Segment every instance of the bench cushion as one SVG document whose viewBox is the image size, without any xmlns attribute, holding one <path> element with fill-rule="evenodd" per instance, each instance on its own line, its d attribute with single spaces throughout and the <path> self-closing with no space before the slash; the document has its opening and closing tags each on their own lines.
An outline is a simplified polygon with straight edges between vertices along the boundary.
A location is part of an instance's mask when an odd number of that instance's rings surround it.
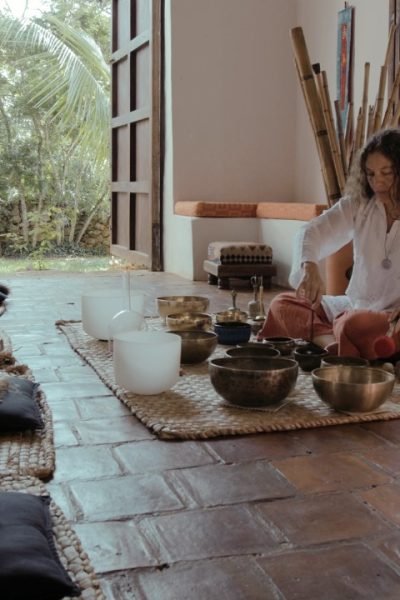
<svg viewBox="0 0 400 600">
<path fill-rule="evenodd" d="M 328 205 L 319 204 L 272 202 L 262 202 L 257 205 L 256 215 L 258 218 L 277 219 L 295 220 L 308 221 L 315 217 L 320 215 L 323 211 L 327 209 Z"/>
<path fill-rule="evenodd" d="M 214 202 L 204 201 L 179 201 L 175 203 L 174 212 L 177 215 L 193 217 L 232 218 L 256 218 L 257 204 L 255 203 Z"/>
</svg>

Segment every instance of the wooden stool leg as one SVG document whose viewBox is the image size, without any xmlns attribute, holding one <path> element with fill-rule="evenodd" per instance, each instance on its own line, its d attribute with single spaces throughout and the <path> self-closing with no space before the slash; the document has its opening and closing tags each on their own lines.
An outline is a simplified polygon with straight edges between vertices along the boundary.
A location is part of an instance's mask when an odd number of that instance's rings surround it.
<svg viewBox="0 0 400 600">
<path fill-rule="evenodd" d="M 264 289 L 270 289 L 271 287 L 271 277 L 265 276 L 264 277 Z"/>
<path fill-rule="evenodd" d="M 229 278 L 220 278 L 222 277 L 218 278 L 218 288 L 221 289 L 230 289 L 229 282 Z"/>
</svg>

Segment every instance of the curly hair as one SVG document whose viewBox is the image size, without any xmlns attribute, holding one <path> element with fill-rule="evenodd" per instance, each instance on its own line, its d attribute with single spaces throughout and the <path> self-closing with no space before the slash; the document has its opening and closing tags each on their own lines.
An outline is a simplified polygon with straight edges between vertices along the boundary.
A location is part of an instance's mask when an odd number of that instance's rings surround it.
<svg viewBox="0 0 400 600">
<path fill-rule="evenodd" d="M 381 154 L 391 161 L 395 178 L 394 181 L 394 197 L 396 201 L 400 203 L 400 128 L 392 128 L 379 131 L 370 138 L 359 152 L 353 161 L 352 167 L 346 183 L 345 194 L 362 199 L 370 199 L 375 195 L 369 184 L 366 173 L 366 162 L 369 155 L 376 152 Z"/>
</svg>

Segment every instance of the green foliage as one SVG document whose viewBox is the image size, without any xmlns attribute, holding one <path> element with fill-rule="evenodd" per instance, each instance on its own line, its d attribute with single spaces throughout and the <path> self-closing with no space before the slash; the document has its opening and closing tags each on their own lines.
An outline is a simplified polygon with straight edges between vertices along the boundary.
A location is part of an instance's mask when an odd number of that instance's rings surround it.
<svg viewBox="0 0 400 600">
<path fill-rule="evenodd" d="M 31 20 L 17 20 L 6 10 L 0 11 L 0 242 L 3 253 L 12 251 L 20 253 L 33 252 L 41 256 L 59 246 L 76 243 L 80 238 L 82 223 L 108 213 L 109 165 L 109 122 L 110 116 L 109 95 L 110 75 L 105 52 L 109 52 L 110 2 L 52 0 L 47 3 L 49 9 L 38 18 Z"/>
</svg>

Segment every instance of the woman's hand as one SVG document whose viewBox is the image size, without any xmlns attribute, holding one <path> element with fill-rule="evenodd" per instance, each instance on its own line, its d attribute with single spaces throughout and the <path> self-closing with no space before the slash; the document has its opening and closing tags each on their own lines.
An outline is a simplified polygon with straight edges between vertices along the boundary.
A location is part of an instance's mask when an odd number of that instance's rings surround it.
<svg viewBox="0 0 400 600">
<path fill-rule="evenodd" d="M 400 308 L 397 308 L 392 311 L 389 316 L 389 328 L 388 335 L 392 336 L 393 334 L 398 333 L 399 333 L 400 329 Z"/>
<path fill-rule="evenodd" d="M 318 265 L 313 262 L 305 262 L 303 265 L 303 275 L 299 285 L 296 290 L 296 298 L 309 300 L 314 309 L 320 305 L 322 295 L 325 293 L 325 286 L 319 272 Z"/>
</svg>

